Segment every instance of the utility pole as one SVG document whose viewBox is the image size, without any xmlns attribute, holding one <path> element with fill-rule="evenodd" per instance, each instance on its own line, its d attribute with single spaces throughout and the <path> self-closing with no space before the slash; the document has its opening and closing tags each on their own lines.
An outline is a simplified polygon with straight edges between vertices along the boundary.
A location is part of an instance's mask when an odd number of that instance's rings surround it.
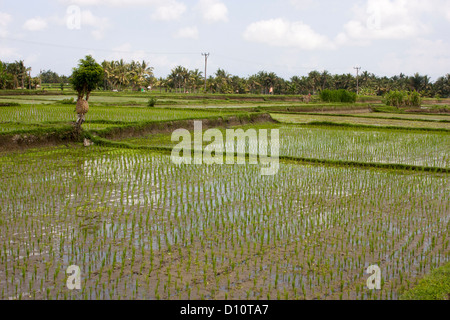
<svg viewBox="0 0 450 320">
<path fill-rule="evenodd" d="M 357 74 L 356 78 L 357 82 L 357 95 L 359 95 L 359 70 L 362 68 L 360 67 L 355 67 L 353 68 L 357 70 Z"/>
<path fill-rule="evenodd" d="M 205 58 L 205 82 L 204 84 L 205 88 L 205 92 L 206 94 L 207 86 L 207 61 L 210 54 L 211 53 L 202 53 L 202 56 L 206 57 Z"/>
</svg>

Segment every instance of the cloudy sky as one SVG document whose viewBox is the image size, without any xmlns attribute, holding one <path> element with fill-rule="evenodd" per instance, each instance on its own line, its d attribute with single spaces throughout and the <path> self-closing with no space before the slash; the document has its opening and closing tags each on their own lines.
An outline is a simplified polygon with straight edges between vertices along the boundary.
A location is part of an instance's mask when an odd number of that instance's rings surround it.
<svg viewBox="0 0 450 320">
<path fill-rule="evenodd" d="M 313 70 L 327 70 L 332 73 L 354 73 L 354 65 L 375 74 L 391 76 L 401 72 L 410 75 L 416 72 L 430 75 L 433 79 L 450 72 L 450 0 L 282 0 L 278 1 L 258 0 L 52 0 L 23 1 L 0 0 L 0 61 L 12 61 L 22 59 L 32 68 L 32 75 L 36 75 L 40 69 L 49 69 L 68 76 L 79 59 L 90 53 L 99 61 L 124 58 L 150 61 L 156 76 L 165 76 L 177 65 L 204 70 L 203 52 L 209 52 L 209 74 L 220 68 L 237 75 L 247 76 L 262 70 L 273 72 L 287 79 L 295 75 L 302 76 Z"/>
</svg>

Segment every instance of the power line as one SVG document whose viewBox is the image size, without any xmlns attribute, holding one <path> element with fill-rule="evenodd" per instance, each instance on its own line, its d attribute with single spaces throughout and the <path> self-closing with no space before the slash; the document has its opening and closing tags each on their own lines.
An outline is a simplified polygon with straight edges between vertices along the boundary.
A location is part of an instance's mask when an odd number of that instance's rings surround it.
<svg viewBox="0 0 450 320">
<path fill-rule="evenodd" d="M 253 60 L 247 60 L 215 53 L 214 55 L 223 59 L 230 60 L 247 64 L 255 65 L 261 68 L 270 69 L 275 69 L 300 70 L 305 70 L 310 71 L 319 70 L 336 72 L 341 71 L 347 71 L 348 73 L 349 67 L 342 67 L 328 68 L 316 66 L 291 66 L 279 64 L 272 64 L 264 63 Z"/>
<path fill-rule="evenodd" d="M 9 38 L 5 37 L 0 37 L 0 40 L 5 40 L 12 41 L 41 46 L 52 47 L 75 50 L 95 51 L 102 52 L 130 54 L 138 52 L 148 55 L 196 55 L 200 52 L 154 52 L 138 50 L 133 51 L 109 49 L 95 48 L 81 47 L 68 45 L 49 43 L 34 41 L 18 39 Z M 258 65 L 259 67 L 272 69 L 271 68 L 295 70 L 295 69 L 310 70 L 317 70 L 319 67 L 311 67 L 289 66 L 277 64 L 273 64 L 261 63 L 255 60 L 251 60 L 242 59 L 226 55 L 216 54 L 214 56 L 220 57 L 224 59 L 231 60 L 247 64 Z M 207 61 L 210 53 L 201 53 L 205 58 L 205 78 L 206 80 L 207 65 Z M 346 68 L 328 68 L 329 71 L 346 70 Z"/>
<path fill-rule="evenodd" d="M 19 42 L 36 45 L 51 47 L 55 47 L 67 49 L 83 50 L 90 51 L 90 50 L 95 51 L 105 52 L 124 53 L 133 53 L 137 51 L 150 55 L 197 55 L 199 52 L 151 52 L 138 50 L 134 51 L 119 50 L 111 49 L 91 48 L 56 44 L 41 42 L 25 40 L 20 39 L 16 39 L 1 37 L 0 39 L 3 40 L 14 41 Z"/>
</svg>

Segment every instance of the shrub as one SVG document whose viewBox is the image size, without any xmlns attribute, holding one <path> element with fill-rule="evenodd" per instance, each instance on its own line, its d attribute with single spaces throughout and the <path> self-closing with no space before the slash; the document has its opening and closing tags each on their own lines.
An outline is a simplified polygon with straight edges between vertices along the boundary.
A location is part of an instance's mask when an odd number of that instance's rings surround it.
<svg viewBox="0 0 450 320">
<path fill-rule="evenodd" d="M 325 89 L 320 92 L 320 97 L 323 102 L 336 102 L 351 103 L 355 103 L 357 98 L 357 97 L 356 93 L 350 92 L 347 90 L 342 89 L 338 90 L 331 90 Z"/>
<path fill-rule="evenodd" d="M 157 101 L 157 99 L 152 97 L 152 98 L 149 99 L 147 103 L 147 106 L 150 107 L 154 107 L 156 105 Z"/>
<path fill-rule="evenodd" d="M 384 95 L 383 103 L 388 106 L 392 106 L 397 108 L 404 107 L 420 107 L 422 102 L 420 94 L 416 91 L 411 92 L 401 91 L 391 91 Z"/>
<path fill-rule="evenodd" d="M 414 91 L 410 93 L 409 98 L 409 102 L 410 106 L 416 107 L 420 107 L 422 102 L 421 95 L 416 91 Z"/>
<path fill-rule="evenodd" d="M 20 104 L 18 103 L 13 102 L 11 103 L 0 102 L 0 107 L 13 107 L 20 106 Z"/>
<path fill-rule="evenodd" d="M 63 104 L 68 105 L 76 104 L 76 100 L 75 102 L 74 98 L 69 98 L 71 99 L 64 99 L 59 102 L 59 103 Z"/>
<path fill-rule="evenodd" d="M 397 108 L 404 106 L 406 93 L 405 91 L 391 91 L 387 93 L 386 93 L 382 102 L 388 106 L 393 106 Z"/>
</svg>

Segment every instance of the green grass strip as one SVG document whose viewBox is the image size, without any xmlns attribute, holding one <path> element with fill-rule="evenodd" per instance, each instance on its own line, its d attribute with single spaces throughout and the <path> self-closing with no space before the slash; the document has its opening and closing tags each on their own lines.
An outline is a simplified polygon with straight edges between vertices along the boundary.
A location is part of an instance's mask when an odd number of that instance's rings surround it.
<svg viewBox="0 0 450 320">
<path fill-rule="evenodd" d="M 407 165 L 409 164 L 382 163 L 366 162 L 352 161 L 332 160 L 326 159 L 304 158 L 284 156 L 279 156 L 280 160 L 295 162 L 300 163 L 317 164 L 326 165 L 330 165 L 342 167 L 347 167 L 372 168 L 393 170 L 408 171 L 420 171 L 424 172 L 445 173 L 450 173 L 450 168 L 432 167 L 425 166 Z"/>
<path fill-rule="evenodd" d="M 2 136 L 27 135 L 41 136 L 46 135 L 53 135 L 59 137 L 72 135 L 73 131 L 73 127 L 71 126 L 63 126 L 61 127 L 49 127 L 39 128 L 24 130 L 19 130 L 0 132 L 1 137 Z"/>
<path fill-rule="evenodd" d="M 374 116 L 351 115 L 341 114 L 333 114 L 315 113 L 293 112 L 283 112 L 283 114 L 307 115 L 316 116 L 338 117 L 356 118 L 371 119 L 392 120 L 410 121 L 423 122 L 445 123 L 450 123 L 450 120 L 425 119 L 413 118 L 390 117 Z"/>
<path fill-rule="evenodd" d="M 439 268 L 434 270 L 428 275 L 419 281 L 418 285 L 402 294 L 400 297 L 401 300 L 450 300 L 450 263 L 447 264 Z"/>
<path fill-rule="evenodd" d="M 449 133 L 450 129 L 440 128 L 416 127 L 391 126 L 385 126 L 369 125 L 357 124 L 341 123 L 326 121 L 314 121 L 306 123 L 290 123 L 277 121 L 277 123 L 294 126 L 318 127 L 337 127 L 350 128 L 373 129 L 383 129 L 392 130 L 415 131 L 423 131 L 442 132 Z"/>
<path fill-rule="evenodd" d="M 111 133 L 127 129 L 133 129 L 140 130 L 155 125 L 163 126 L 166 124 L 170 123 L 186 121 L 203 120 L 222 120 L 226 121 L 234 117 L 241 121 L 248 121 L 250 122 L 262 115 L 262 113 L 231 113 L 225 114 L 212 116 L 208 117 L 203 116 L 182 118 L 169 120 L 160 121 L 156 120 L 155 121 L 135 122 L 134 123 L 128 122 L 124 123 L 124 122 L 117 121 L 117 124 L 123 124 L 118 127 L 111 127 L 99 130 L 89 130 L 103 137 Z M 95 123 L 99 123 L 110 124 L 107 122 L 103 122 L 103 120 L 98 120 Z M 93 123 L 95 122 L 87 122 L 89 123 Z"/>
</svg>

